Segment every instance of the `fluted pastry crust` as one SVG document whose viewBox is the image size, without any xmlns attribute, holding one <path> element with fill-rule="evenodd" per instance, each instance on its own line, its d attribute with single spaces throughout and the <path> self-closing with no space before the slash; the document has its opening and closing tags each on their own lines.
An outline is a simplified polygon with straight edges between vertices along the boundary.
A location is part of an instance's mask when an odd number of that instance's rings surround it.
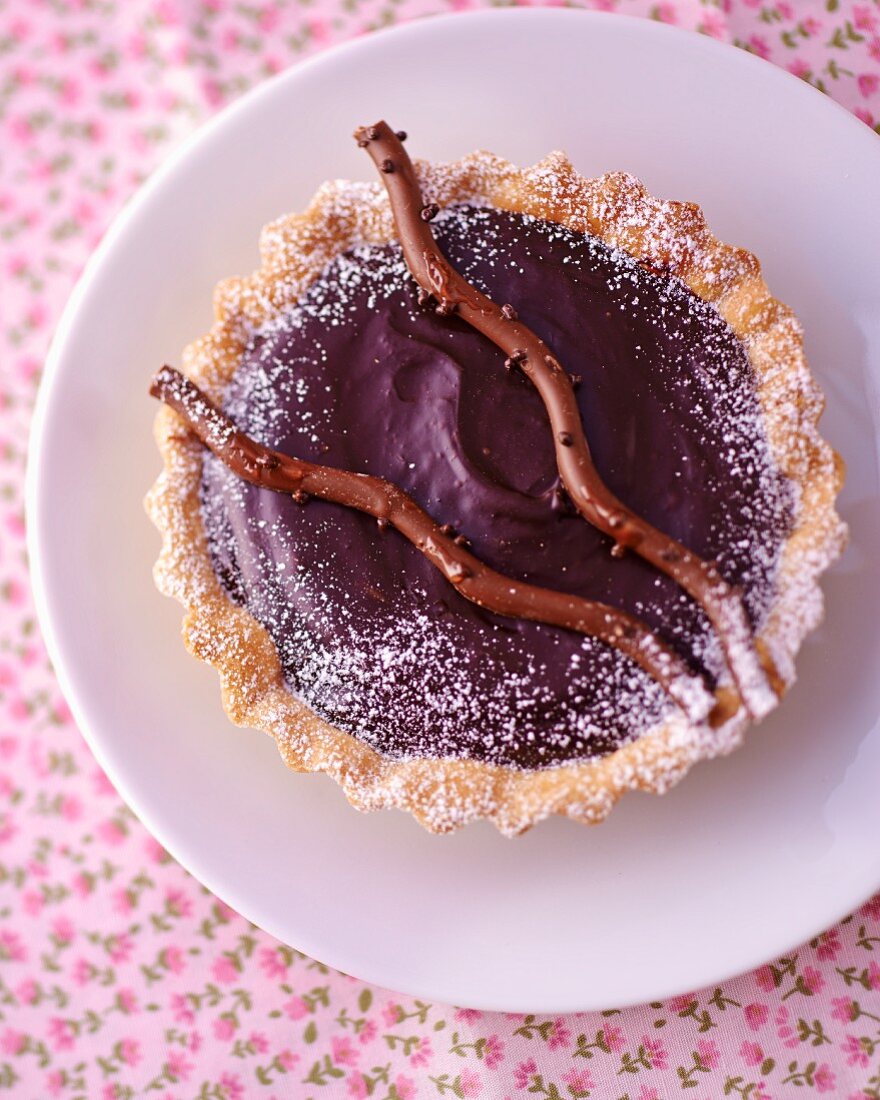
<svg viewBox="0 0 880 1100">
<path fill-rule="evenodd" d="M 691 725 L 677 712 L 605 757 L 542 769 L 512 769 L 466 759 L 390 759 L 319 717 L 287 688 L 277 652 L 268 632 L 248 611 L 231 600 L 214 572 L 201 513 L 200 488 L 204 449 L 169 408 L 163 407 L 156 418 L 156 437 L 166 465 L 147 498 L 147 510 L 164 538 L 154 573 L 159 590 L 178 599 L 186 609 L 183 632 L 188 649 L 220 672 L 225 709 L 234 723 L 270 732 L 291 769 L 331 774 L 358 809 L 398 808 L 409 811 L 429 830 L 444 833 L 476 818 L 488 818 L 506 835 L 519 833 L 552 813 L 585 822 L 601 822 L 625 790 L 638 789 L 661 793 L 677 782 L 696 761 L 725 753 L 739 744 L 748 721 L 742 710 L 717 729 Z M 805 362 L 801 328 L 792 311 L 771 296 L 754 255 L 716 240 L 696 205 L 654 199 L 634 177 L 618 172 L 588 181 L 576 173 L 564 155 L 556 153 L 525 170 L 481 151 L 452 164 L 417 164 L 423 193 L 439 204 L 476 203 L 550 220 L 628 253 L 647 269 L 680 278 L 694 294 L 713 305 L 742 342 L 751 362 L 771 458 L 795 489 L 793 525 L 779 555 L 770 608 L 758 632 L 786 686 L 794 680 L 794 659 L 805 635 L 816 626 L 822 615 L 821 573 L 841 552 L 847 533 L 833 505 L 843 479 L 842 461 L 817 432 L 824 400 Z M 272 222 L 261 235 L 261 268 L 249 278 L 225 281 L 215 291 L 215 322 L 209 334 L 185 349 L 184 371 L 217 402 L 237 368 L 253 330 L 289 310 L 335 257 L 355 245 L 393 241 L 394 225 L 382 185 L 336 181 L 321 187 L 307 210 Z"/>
</svg>

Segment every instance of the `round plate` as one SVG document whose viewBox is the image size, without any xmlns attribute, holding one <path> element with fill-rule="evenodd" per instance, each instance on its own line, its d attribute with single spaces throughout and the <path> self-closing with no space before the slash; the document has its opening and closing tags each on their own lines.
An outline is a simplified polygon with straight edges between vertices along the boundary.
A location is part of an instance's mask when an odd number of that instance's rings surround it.
<svg viewBox="0 0 880 1100">
<path fill-rule="evenodd" d="M 720 980 L 788 949 L 844 915 L 880 884 L 880 676 L 880 544 L 876 388 L 880 365 L 880 221 L 876 205 L 880 143 L 862 124 L 796 79 L 744 53 L 651 23 L 568 10 L 508 10 L 431 19 L 345 45 L 277 77 L 222 114 L 153 178 L 110 231 L 73 296 L 54 343 L 34 430 L 29 486 L 31 551 L 42 622 L 63 689 L 100 763 L 147 826 L 183 865 L 240 912 L 285 942 L 360 978 L 432 999 L 502 1010 L 565 1011 L 641 1002 Z M 409 130 L 414 155 L 450 159 L 482 146 L 525 164 L 563 147 L 585 175 L 622 167 L 642 177 L 652 193 L 700 202 L 715 233 L 760 255 L 772 291 L 793 306 L 806 324 L 810 358 L 829 398 L 824 430 L 850 465 L 841 509 L 852 527 L 852 547 L 826 580 L 827 620 L 801 652 L 798 684 L 782 707 L 733 757 L 702 765 L 664 799 L 630 794 L 599 829 L 554 819 L 511 842 L 483 822 L 450 837 L 432 837 L 401 813 L 360 815 L 327 778 L 288 773 L 267 736 L 233 728 L 222 712 L 216 675 L 187 655 L 179 639 L 181 611 L 155 591 L 150 574 L 159 540 L 143 513 L 142 498 L 158 470 L 147 379 L 162 361 L 178 362 L 183 345 L 209 328 L 214 282 L 256 266 L 258 232 L 265 221 L 304 204 L 327 176 L 373 177 L 372 167 L 349 136 L 355 125 L 382 117 Z"/>
</svg>

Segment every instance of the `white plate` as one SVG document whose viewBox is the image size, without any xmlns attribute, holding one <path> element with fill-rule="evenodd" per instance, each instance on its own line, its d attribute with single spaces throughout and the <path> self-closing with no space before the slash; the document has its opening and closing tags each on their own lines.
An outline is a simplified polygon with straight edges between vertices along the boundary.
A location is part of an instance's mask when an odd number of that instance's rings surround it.
<svg viewBox="0 0 880 1100">
<path fill-rule="evenodd" d="M 505 1010 L 564 1011 L 636 1003 L 707 984 L 749 968 L 811 936 L 861 902 L 880 882 L 880 577 L 876 385 L 880 364 L 880 212 L 880 144 L 867 128 L 793 77 L 732 48 L 645 22 L 573 11 L 511 10 L 431 19 L 345 45 L 274 79 L 223 114 L 153 178 L 109 233 L 71 300 L 54 344 L 35 425 L 29 483 L 31 549 L 42 622 L 63 689 L 99 761 L 149 829 L 199 879 L 259 926 L 329 964 L 378 984 L 444 1001 Z M 826 581 L 828 619 L 800 656 L 800 682 L 782 708 L 732 758 L 702 765 L 664 799 L 631 794 L 597 830 L 555 820 L 512 842 L 483 824 L 437 839 L 400 814 L 359 815 L 328 779 L 288 773 L 268 737 L 235 729 L 223 716 L 215 674 L 188 656 L 179 640 L 180 609 L 156 593 L 149 573 L 159 544 L 140 503 L 160 464 L 150 435 L 155 406 L 145 393 L 150 374 L 209 326 L 211 290 L 218 278 L 252 269 L 262 223 L 305 202 L 326 176 L 372 177 L 372 168 L 349 137 L 354 125 L 382 116 L 409 130 L 414 154 L 451 159 L 482 145 L 523 163 L 563 146 L 585 174 L 623 167 L 640 175 L 654 193 L 701 202 L 716 233 L 761 255 L 770 285 L 806 322 L 809 355 L 830 399 L 824 429 L 850 464 L 842 511 L 852 526 L 852 548 Z"/>
</svg>

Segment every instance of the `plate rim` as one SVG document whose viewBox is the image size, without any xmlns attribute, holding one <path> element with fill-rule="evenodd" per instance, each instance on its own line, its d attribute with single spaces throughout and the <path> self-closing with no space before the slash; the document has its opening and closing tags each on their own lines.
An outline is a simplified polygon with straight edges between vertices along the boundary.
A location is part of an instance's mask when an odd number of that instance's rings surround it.
<svg viewBox="0 0 880 1100">
<path fill-rule="evenodd" d="M 89 707 L 84 704 L 55 632 L 55 617 L 45 585 L 44 540 L 40 537 L 42 504 L 39 474 L 53 390 L 80 312 L 103 265 L 130 224 L 194 151 L 211 141 L 232 117 L 244 113 L 286 83 L 295 85 L 302 75 L 344 54 L 380 48 L 388 39 L 422 35 L 439 23 L 484 23 L 490 20 L 582 23 L 624 25 L 636 35 L 690 39 L 694 48 L 719 53 L 748 70 L 758 66 L 765 76 L 808 91 L 815 109 L 826 109 L 850 127 L 853 135 L 861 131 L 866 150 L 871 147 L 880 167 L 880 145 L 872 131 L 846 108 L 781 67 L 737 47 L 702 34 L 635 15 L 566 8 L 521 8 L 482 9 L 427 15 L 346 40 L 318 52 L 254 86 L 188 135 L 130 196 L 115 216 L 75 282 L 52 336 L 34 406 L 28 436 L 25 481 L 26 547 L 35 611 L 57 683 L 70 708 L 81 736 L 125 803 L 183 869 L 246 918 L 283 943 L 288 940 L 273 928 L 273 917 L 261 918 L 262 903 L 247 898 L 240 904 L 234 883 L 223 882 L 218 890 L 214 872 L 202 873 L 198 858 L 190 859 L 186 840 L 167 835 L 159 803 L 147 804 L 133 794 L 126 774 L 110 764 L 101 739 L 87 717 Z M 314 951 L 311 935 L 297 936 L 296 946 L 306 954 L 370 984 L 440 1003 L 458 1003 L 448 990 L 424 987 L 403 989 L 387 985 L 381 974 L 363 973 L 357 960 L 349 960 L 320 946 Z M 798 933 L 771 954 L 756 959 L 732 973 L 720 964 L 700 984 L 707 986 L 728 981 L 788 951 L 841 920 L 874 895 L 876 885 L 866 893 L 831 908 L 831 919 L 805 936 Z M 600 1010 L 608 1005 L 591 1004 L 586 993 L 587 1007 L 580 1001 L 527 1007 L 468 1000 L 468 1006 L 488 1011 L 525 1011 L 553 1014 Z M 625 1008 L 663 1000 L 682 991 L 677 985 L 640 1000 L 625 999 L 612 1007 Z"/>
</svg>

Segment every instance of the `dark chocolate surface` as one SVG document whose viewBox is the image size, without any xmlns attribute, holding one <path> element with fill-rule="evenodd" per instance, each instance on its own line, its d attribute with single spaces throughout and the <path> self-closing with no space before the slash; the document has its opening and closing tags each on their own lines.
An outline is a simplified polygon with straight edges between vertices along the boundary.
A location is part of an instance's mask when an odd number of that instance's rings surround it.
<svg viewBox="0 0 880 1100">
<path fill-rule="evenodd" d="M 215 457 L 205 456 L 203 506 L 215 566 L 229 591 L 270 629 L 290 685 L 315 711 L 389 755 L 467 756 L 521 766 L 544 765 L 606 753 L 663 715 L 670 706 L 660 687 L 619 654 L 597 642 L 551 627 L 496 617 L 464 601 L 415 549 L 393 531 L 382 533 L 370 518 L 316 500 L 304 506 L 238 480 Z M 487 564 L 528 581 L 611 603 L 642 616 L 694 663 L 713 673 L 721 666 L 718 648 L 701 611 L 667 578 L 632 556 L 612 559 L 609 541 L 572 513 L 559 489 L 549 430 L 539 397 L 521 374 L 505 371 L 498 349 L 460 322 L 419 308 L 397 245 L 359 249 L 335 262 L 284 321 L 255 337 L 227 393 L 224 407 L 241 429 L 276 449 L 327 464 L 382 475 L 404 488 L 437 520 L 455 525 Z M 596 241 L 539 221 L 496 211 L 459 208 L 436 222 L 438 241 L 461 272 L 498 302 L 510 302 L 570 371 L 584 378 L 577 396 L 596 465 L 611 489 L 633 509 L 704 557 L 715 558 L 725 578 L 743 586 L 753 620 L 763 616 L 779 544 L 788 526 L 787 488 L 769 461 L 744 350 L 718 314 L 673 280 L 648 274 Z"/>
</svg>

